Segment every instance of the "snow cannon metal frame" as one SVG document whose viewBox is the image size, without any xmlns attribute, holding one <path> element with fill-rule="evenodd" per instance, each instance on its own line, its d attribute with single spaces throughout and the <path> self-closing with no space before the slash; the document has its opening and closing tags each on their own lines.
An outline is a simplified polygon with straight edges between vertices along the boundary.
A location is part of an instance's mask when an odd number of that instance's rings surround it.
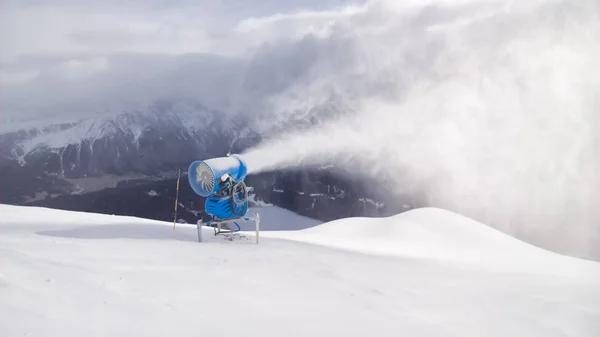
<svg viewBox="0 0 600 337">
<path fill-rule="evenodd" d="M 205 203 L 205 210 L 213 219 L 204 224 L 200 219 L 197 223 L 198 227 L 198 239 L 202 242 L 201 227 L 203 225 L 215 228 L 215 234 L 236 232 L 241 229 L 235 220 L 255 220 L 256 226 L 256 239 L 258 244 L 258 217 L 245 217 L 248 210 L 248 193 L 244 180 L 247 174 L 247 165 L 239 155 L 228 155 L 223 157 L 194 161 L 188 168 L 188 178 L 190 185 L 196 194 L 206 198 Z M 236 225 L 237 229 L 228 228 L 231 223 Z M 226 230 L 222 230 L 223 224 Z"/>
</svg>

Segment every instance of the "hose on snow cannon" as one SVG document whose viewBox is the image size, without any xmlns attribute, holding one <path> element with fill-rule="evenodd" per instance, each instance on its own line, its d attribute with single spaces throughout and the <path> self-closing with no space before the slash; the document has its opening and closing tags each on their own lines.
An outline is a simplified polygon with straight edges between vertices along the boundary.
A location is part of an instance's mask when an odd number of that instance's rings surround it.
<svg viewBox="0 0 600 337">
<path fill-rule="evenodd" d="M 237 155 L 195 161 L 189 166 L 188 173 L 188 177 L 190 185 L 196 194 L 206 198 L 205 207 L 206 212 L 214 218 L 218 220 L 225 220 L 244 217 L 248 209 L 248 201 L 247 188 L 243 180 L 244 180 L 247 174 L 247 167 L 242 158 Z"/>
</svg>

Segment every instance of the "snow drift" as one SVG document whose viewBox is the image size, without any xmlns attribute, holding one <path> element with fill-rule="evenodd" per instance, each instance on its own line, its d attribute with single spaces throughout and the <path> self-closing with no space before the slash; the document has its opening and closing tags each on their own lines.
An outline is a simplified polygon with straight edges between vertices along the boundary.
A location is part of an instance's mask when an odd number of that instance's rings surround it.
<svg viewBox="0 0 600 337">
<path fill-rule="evenodd" d="M 326 246 L 378 255 L 397 256 L 413 259 L 431 261 L 487 269 L 560 274 L 586 273 L 590 270 L 587 266 L 600 266 L 600 264 L 554 253 L 514 238 L 490 227 L 455 213 L 435 208 L 420 208 L 387 218 L 357 218 L 341 219 L 300 231 L 287 231 L 264 234 L 270 237 L 284 238 Z"/>
</svg>

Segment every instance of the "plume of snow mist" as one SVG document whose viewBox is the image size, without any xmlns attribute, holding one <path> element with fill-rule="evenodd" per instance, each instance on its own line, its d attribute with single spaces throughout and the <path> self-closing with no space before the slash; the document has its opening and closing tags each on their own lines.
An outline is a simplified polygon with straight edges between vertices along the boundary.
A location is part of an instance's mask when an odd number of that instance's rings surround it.
<svg viewBox="0 0 600 337">
<path fill-rule="evenodd" d="M 350 92 L 354 111 L 306 130 L 277 134 L 243 154 L 252 173 L 303 165 L 340 164 L 357 175 L 390 177 L 397 190 L 418 189 L 426 194 L 431 205 L 462 213 L 540 246 L 571 255 L 600 258 L 600 103 L 600 6 L 598 2 L 529 1 L 509 3 L 483 2 L 431 3 L 427 5 L 399 5 L 394 1 L 378 1 L 367 4 L 365 11 L 337 24 L 328 38 L 334 43 L 345 46 L 338 54 L 329 52 L 306 79 L 272 102 L 275 116 L 293 116 L 325 101 L 331 91 L 341 96 Z M 339 62 L 340 55 L 352 56 Z"/>
</svg>

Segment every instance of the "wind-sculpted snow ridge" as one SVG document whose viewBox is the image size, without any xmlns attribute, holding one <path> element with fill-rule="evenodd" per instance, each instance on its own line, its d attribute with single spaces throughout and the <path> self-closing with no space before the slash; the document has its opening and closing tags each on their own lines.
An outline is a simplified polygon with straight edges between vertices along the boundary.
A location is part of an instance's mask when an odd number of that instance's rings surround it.
<svg viewBox="0 0 600 337">
<path fill-rule="evenodd" d="M 600 276 L 600 263 L 585 260 L 554 253 L 529 244 L 478 222 L 455 213 L 436 208 L 420 208 L 385 218 L 355 218 L 341 219 L 305 230 L 267 233 L 269 237 L 283 238 L 371 254 L 394 256 L 413 259 L 438 261 L 444 263 L 452 263 L 479 268 L 499 270 L 516 270 L 524 272 L 558 273 L 567 275 L 593 272 Z"/>
<path fill-rule="evenodd" d="M 313 228 L 284 232 L 262 231 L 262 240 L 256 245 L 249 230 L 229 238 L 212 236 L 212 229 L 205 228 L 205 242 L 197 243 L 195 226 L 168 223 L 125 217 L 72 212 L 30 207 L 0 205 L 0 335 L 121 336 L 207 335 L 280 336 L 363 336 L 374 333 L 378 336 L 396 336 L 400 333 L 412 336 L 562 336 L 595 337 L 600 329 L 600 264 L 561 256 L 529 246 L 463 217 L 437 209 L 413 210 L 392 218 L 368 219 L 344 219 L 322 224 L 270 207 L 252 209 L 263 215 L 264 226 L 292 223 Z M 291 240 L 271 238 L 276 234 Z M 514 265 L 498 263 L 511 259 Z M 220 319 L 222 313 L 228 314 L 225 321 Z"/>
</svg>

